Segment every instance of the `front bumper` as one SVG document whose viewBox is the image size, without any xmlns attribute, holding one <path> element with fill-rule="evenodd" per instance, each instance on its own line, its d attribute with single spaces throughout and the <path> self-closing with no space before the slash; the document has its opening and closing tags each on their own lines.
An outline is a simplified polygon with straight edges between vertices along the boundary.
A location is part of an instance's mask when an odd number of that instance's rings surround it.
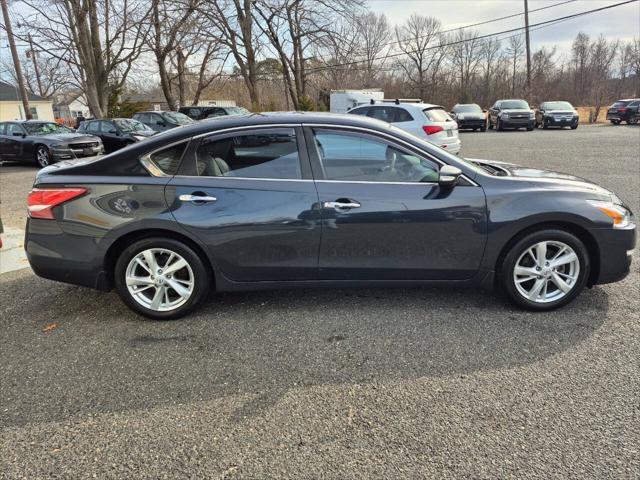
<svg viewBox="0 0 640 480">
<path fill-rule="evenodd" d="M 459 129 L 463 129 L 480 128 L 485 127 L 486 123 L 486 119 L 460 119 L 462 120 L 457 120 L 457 122 Z"/>
<path fill-rule="evenodd" d="M 604 284 L 619 281 L 626 277 L 629 273 L 633 254 L 636 245 L 637 231 L 635 223 L 631 223 L 628 227 L 619 229 L 610 228 L 594 229 L 590 231 L 597 244 L 599 253 L 599 268 L 596 276 L 593 277 L 592 284 Z"/>
<path fill-rule="evenodd" d="M 578 124 L 579 118 L 576 117 L 572 118 L 556 118 L 549 116 L 551 117 L 544 117 L 543 122 L 547 124 L 547 126 L 556 126 L 560 127 L 569 126 L 574 126 Z"/>
<path fill-rule="evenodd" d="M 500 117 L 500 122 L 503 128 L 535 128 L 535 118 L 527 119 L 522 119 L 504 118 Z"/>
<path fill-rule="evenodd" d="M 50 149 L 50 155 L 53 161 L 58 161 L 72 159 L 77 158 L 95 156 L 100 155 L 104 153 L 104 147 L 102 143 L 97 146 L 93 147 L 81 149 L 61 148 Z"/>
</svg>

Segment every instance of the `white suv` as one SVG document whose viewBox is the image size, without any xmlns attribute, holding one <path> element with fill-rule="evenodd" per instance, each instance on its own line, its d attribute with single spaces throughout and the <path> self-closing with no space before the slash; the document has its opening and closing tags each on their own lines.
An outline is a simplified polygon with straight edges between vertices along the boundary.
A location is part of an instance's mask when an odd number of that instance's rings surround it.
<svg viewBox="0 0 640 480">
<path fill-rule="evenodd" d="M 357 106 L 346 113 L 366 116 L 384 121 L 398 127 L 430 142 L 454 154 L 458 153 L 462 147 L 458 134 L 458 125 L 449 115 L 442 106 L 424 103 L 420 101 L 404 101 L 400 99 L 396 100 L 371 101 L 369 105 Z"/>
</svg>

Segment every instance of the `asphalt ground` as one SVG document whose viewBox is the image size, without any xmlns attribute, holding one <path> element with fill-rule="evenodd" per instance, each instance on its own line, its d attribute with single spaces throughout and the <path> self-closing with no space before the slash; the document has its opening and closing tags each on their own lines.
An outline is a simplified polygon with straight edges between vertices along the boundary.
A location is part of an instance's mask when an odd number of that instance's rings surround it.
<svg viewBox="0 0 640 480">
<path fill-rule="evenodd" d="M 28 268 L 0 275 L 0 478 L 342 478 L 640 478 L 640 271 L 637 254 L 630 275 L 624 282 L 587 289 L 573 304 L 552 313 L 519 312 L 500 297 L 479 290 L 427 289 L 300 290 L 212 295 L 202 309 L 183 321 L 155 322 L 137 317 L 115 295 L 39 279 Z M 463 156 L 509 161 L 568 172 L 588 178 L 618 193 L 640 212 L 640 127 L 581 126 L 578 130 L 462 133 Z M 24 228 L 24 200 L 36 169 L 5 164 L 0 169 L 1 214 L 5 227 Z"/>
</svg>

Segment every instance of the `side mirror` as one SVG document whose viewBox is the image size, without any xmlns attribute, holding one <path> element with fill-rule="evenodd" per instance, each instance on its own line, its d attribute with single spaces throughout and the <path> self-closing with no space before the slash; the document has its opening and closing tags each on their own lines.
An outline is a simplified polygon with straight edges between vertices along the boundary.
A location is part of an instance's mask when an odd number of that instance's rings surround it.
<svg viewBox="0 0 640 480">
<path fill-rule="evenodd" d="M 444 165 L 439 172 L 438 184 L 444 188 L 451 188 L 456 185 L 459 177 L 462 173 L 460 169 L 454 166 L 448 165 Z"/>
</svg>

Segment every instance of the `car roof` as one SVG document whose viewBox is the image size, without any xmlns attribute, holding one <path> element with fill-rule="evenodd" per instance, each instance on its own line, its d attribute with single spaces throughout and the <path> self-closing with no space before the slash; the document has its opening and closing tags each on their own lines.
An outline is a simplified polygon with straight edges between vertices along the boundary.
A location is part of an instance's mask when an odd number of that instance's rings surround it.
<svg viewBox="0 0 640 480">
<path fill-rule="evenodd" d="M 401 101 L 397 103 L 393 101 L 373 101 L 376 103 L 363 104 L 353 108 L 352 110 L 357 108 L 379 106 L 403 107 L 408 108 L 416 108 L 421 110 L 428 109 L 441 108 L 445 109 L 441 105 L 433 104 L 422 102 L 401 102 Z"/>
<path fill-rule="evenodd" d="M 373 118 L 347 114 L 340 114 L 324 112 L 263 112 L 244 115 L 224 116 L 192 123 L 171 129 L 148 139 L 144 143 L 150 146 L 155 142 L 164 145 L 199 135 L 203 135 L 224 129 L 238 127 L 267 126 L 273 124 L 285 124 L 298 125 L 303 123 L 310 124 L 331 125 L 359 127 L 381 130 L 385 130 L 391 128 L 390 124 Z"/>
</svg>

